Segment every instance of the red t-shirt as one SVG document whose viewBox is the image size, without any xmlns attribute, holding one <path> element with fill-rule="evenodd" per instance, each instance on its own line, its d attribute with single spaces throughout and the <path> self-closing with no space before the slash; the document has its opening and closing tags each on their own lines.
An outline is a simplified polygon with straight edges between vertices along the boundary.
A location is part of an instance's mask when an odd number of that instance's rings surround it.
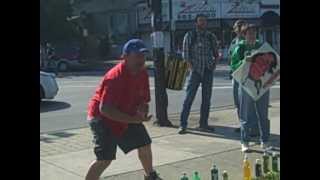
<svg viewBox="0 0 320 180">
<path fill-rule="evenodd" d="M 137 113 L 137 109 L 139 105 L 143 103 L 148 103 L 150 100 L 149 80 L 146 68 L 144 69 L 137 74 L 133 74 L 127 69 L 124 60 L 109 71 L 105 75 L 97 89 L 94 95 L 91 99 L 88 106 L 88 117 L 101 117 L 106 125 L 111 128 L 111 130 L 114 135 L 121 136 L 128 126 L 128 124 L 123 122 L 115 121 L 102 115 L 99 108 L 100 103 L 106 103 L 111 104 L 117 108 L 122 112 L 127 114 L 133 116 Z"/>
</svg>

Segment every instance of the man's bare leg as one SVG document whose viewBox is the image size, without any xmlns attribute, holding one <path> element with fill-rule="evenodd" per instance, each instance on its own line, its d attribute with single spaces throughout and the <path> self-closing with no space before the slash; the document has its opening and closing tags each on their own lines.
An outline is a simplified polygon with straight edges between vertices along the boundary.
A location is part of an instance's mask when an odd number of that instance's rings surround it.
<svg viewBox="0 0 320 180">
<path fill-rule="evenodd" d="M 105 169 L 111 164 L 112 160 L 102 160 L 100 161 L 96 160 L 92 162 L 87 173 L 85 180 L 99 180 L 99 178 Z"/>
<path fill-rule="evenodd" d="M 138 148 L 138 155 L 145 172 L 145 176 L 149 176 L 151 172 L 153 172 L 152 155 L 151 144 Z"/>
</svg>

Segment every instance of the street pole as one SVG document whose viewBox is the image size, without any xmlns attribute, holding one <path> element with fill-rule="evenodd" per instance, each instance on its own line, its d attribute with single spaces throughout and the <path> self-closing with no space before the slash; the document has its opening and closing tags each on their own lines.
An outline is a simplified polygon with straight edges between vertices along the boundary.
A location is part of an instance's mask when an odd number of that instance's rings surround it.
<svg viewBox="0 0 320 180">
<path fill-rule="evenodd" d="M 169 0 L 169 19 L 170 27 L 169 25 L 170 29 L 170 49 L 171 53 L 174 53 L 175 49 L 174 48 L 175 43 L 174 36 L 174 32 L 173 28 L 174 24 L 173 25 L 174 21 L 172 17 L 172 0 Z"/>
<path fill-rule="evenodd" d="M 165 77 L 165 71 L 164 60 L 165 56 L 164 51 L 164 35 L 162 31 L 162 23 L 161 4 L 161 0 L 150 0 L 147 4 L 151 6 L 152 13 L 151 20 L 151 26 L 153 31 L 151 35 L 153 51 L 153 55 L 155 71 L 155 86 L 156 118 L 155 124 L 162 126 L 172 126 L 171 122 L 168 119 L 167 111 L 168 103 L 168 98 L 166 90 Z"/>
</svg>

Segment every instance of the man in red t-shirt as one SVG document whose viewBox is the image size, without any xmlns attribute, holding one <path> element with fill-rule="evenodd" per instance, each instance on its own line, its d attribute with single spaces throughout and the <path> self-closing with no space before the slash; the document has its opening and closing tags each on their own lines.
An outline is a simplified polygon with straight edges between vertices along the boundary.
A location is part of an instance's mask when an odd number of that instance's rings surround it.
<svg viewBox="0 0 320 180">
<path fill-rule="evenodd" d="M 153 169 L 152 160 L 151 139 L 145 127 L 142 123 L 151 119 L 151 116 L 148 116 L 148 104 L 150 100 L 149 80 L 147 71 L 144 67 L 145 59 L 144 53 L 148 51 L 141 39 L 132 39 L 125 44 L 123 48 L 123 61 L 107 72 L 89 103 L 88 110 L 88 119 L 94 138 L 95 147 L 94 152 L 96 156 L 96 160 L 91 164 L 86 176 L 86 180 L 98 180 L 100 176 L 104 171 L 116 157 L 117 145 L 121 148 L 125 154 L 137 148 L 139 158 L 145 171 L 145 180 L 162 180 Z"/>
</svg>

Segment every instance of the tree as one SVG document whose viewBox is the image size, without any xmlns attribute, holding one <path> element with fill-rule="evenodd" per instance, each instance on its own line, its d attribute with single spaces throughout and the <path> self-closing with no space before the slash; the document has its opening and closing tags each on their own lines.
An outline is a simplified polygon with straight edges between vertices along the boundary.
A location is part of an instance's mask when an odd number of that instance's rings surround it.
<svg viewBox="0 0 320 180">
<path fill-rule="evenodd" d="M 63 41 L 67 40 L 65 41 L 71 40 L 76 38 L 80 35 L 76 28 L 71 22 L 67 21 L 67 18 L 72 16 L 72 12 L 73 10 L 68 0 L 40 0 L 40 38 L 42 42 L 48 41 L 50 42 Z"/>
</svg>

